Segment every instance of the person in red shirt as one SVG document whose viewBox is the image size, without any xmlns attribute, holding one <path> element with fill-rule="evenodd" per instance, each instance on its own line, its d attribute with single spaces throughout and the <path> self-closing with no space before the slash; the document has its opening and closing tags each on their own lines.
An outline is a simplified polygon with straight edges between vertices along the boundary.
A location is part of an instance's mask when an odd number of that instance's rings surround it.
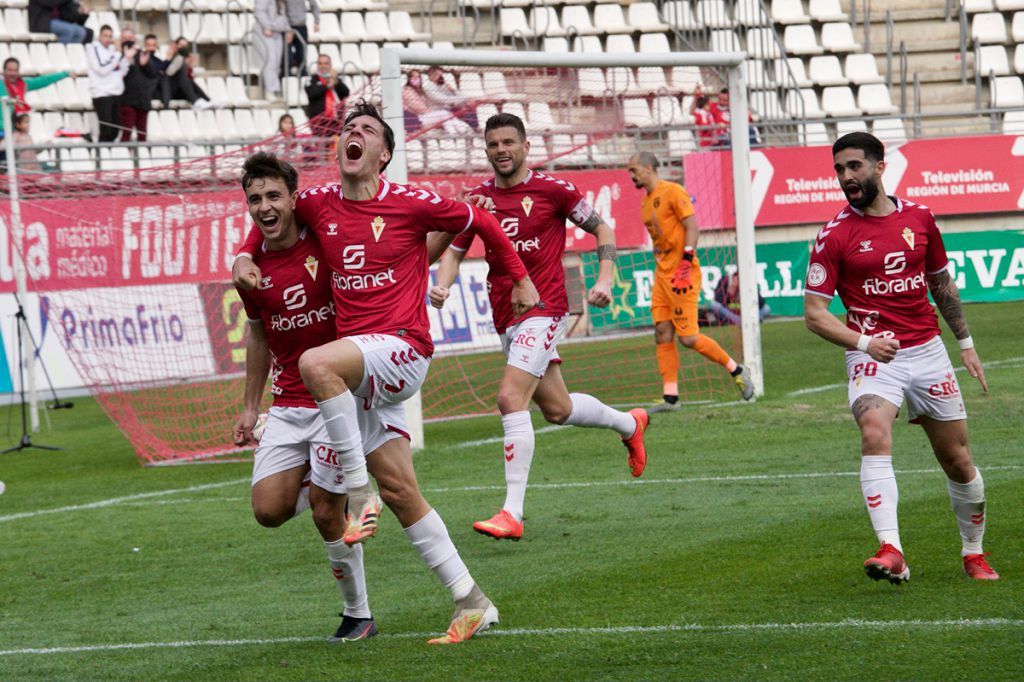
<svg viewBox="0 0 1024 682">
<path fill-rule="evenodd" d="M 650 419 L 646 411 L 638 408 L 627 413 L 615 410 L 589 395 L 569 392 L 561 375 L 557 344 L 564 334 L 569 309 L 562 260 L 567 220 L 595 235 L 600 270 L 597 282 L 587 295 L 589 304 L 604 308 L 610 303 L 615 253 L 614 232 L 571 183 L 531 170 L 525 163 L 530 147 L 522 119 L 505 112 L 491 117 L 485 124 L 486 153 L 496 176 L 469 191 L 469 195 L 486 197 L 538 287 L 541 303 L 524 314 L 517 314 L 508 303 L 512 282 L 489 249 L 485 256 L 490 266 L 488 286 L 496 332 L 500 335 L 507 361 L 497 398 L 504 432 L 504 452 L 507 493 L 503 508 L 490 519 L 473 523 L 474 531 L 496 538 L 518 540 L 523 536 L 523 507 L 527 482 L 535 446 L 535 436 L 528 408 L 532 398 L 550 423 L 615 429 L 627 447 L 629 464 L 633 477 L 641 476 L 647 460 L 642 437 Z M 441 308 L 474 235 L 467 231 L 456 237 L 442 259 L 430 296 L 432 305 Z"/>
<path fill-rule="evenodd" d="M 264 527 L 278 527 L 309 506 L 326 548 L 330 565 L 344 599 L 343 621 L 329 641 L 355 641 L 376 635 L 377 628 L 369 610 L 361 545 L 350 546 L 344 543 L 346 490 L 345 479 L 314 400 L 302 382 L 297 363 L 304 349 L 320 346 L 334 340 L 335 314 L 326 268 L 318 267 L 324 259 L 319 244 L 307 229 L 296 226 L 292 205 L 297 196 L 298 174 L 292 166 L 263 151 L 245 159 L 242 181 L 249 213 L 264 239 L 252 259 L 261 269 L 263 285 L 250 291 L 238 289 L 250 323 L 246 344 L 246 375 L 243 412 L 233 427 L 233 442 L 241 446 L 257 442 L 254 458 L 252 501 L 254 516 Z M 255 439 L 253 432 L 268 374 L 272 380 L 270 391 L 274 398 L 261 436 Z"/>
<path fill-rule="evenodd" d="M 897 522 L 898 493 L 892 462 L 892 427 L 905 397 L 909 420 L 924 427 L 936 458 L 948 478 L 947 488 L 960 531 L 964 572 L 973 579 L 994 580 L 1000 576 L 988 565 L 982 547 L 986 517 L 986 503 L 983 480 L 974 464 L 968 440 L 963 398 L 940 333 L 935 311 L 928 299 L 929 292 L 957 340 L 964 366 L 987 392 L 987 383 L 962 310 L 958 290 L 948 270 L 948 259 L 933 214 L 926 207 L 886 194 L 881 181 L 886 167 L 883 144 L 871 134 L 857 132 L 840 137 L 833 146 L 834 168 L 849 204 L 821 229 L 812 246 L 805 291 L 805 321 L 811 331 L 846 350 L 849 403 L 861 433 L 861 486 L 868 512 L 881 548 L 863 564 L 868 577 L 899 584 L 909 579 L 910 572 L 903 554 Z M 827 310 L 836 292 L 847 310 L 846 325 Z"/>
<path fill-rule="evenodd" d="M 380 175 L 392 158 L 394 134 L 375 107 L 362 101 L 346 116 L 338 149 L 341 183 L 307 189 L 296 198 L 296 215 L 319 239 L 330 274 L 336 315 L 336 341 L 305 351 L 298 361 L 302 379 L 317 403 L 346 478 L 350 509 L 345 541 L 353 545 L 375 534 L 381 505 L 368 480 L 369 467 L 385 499 L 426 563 L 451 592 L 457 608 L 446 635 L 430 642 L 444 644 L 461 642 L 497 622 L 498 611 L 477 586 L 450 539 L 443 521 L 421 495 L 416 482 L 402 402 L 415 394 L 423 382 L 433 351 L 425 302 L 428 276 L 427 234 L 434 231 L 456 234 L 471 228 L 481 236 L 513 281 L 511 304 L 518 315 L 537 303 L 537 293 L 514 249 L 493 217 L 470 204 L 443 199 L 431 191 L 391 183 Z M 235 281 L 253 286 L 261 275 L 248 258 L 236 260 Z M 391 438 L 367 459 L 362 444 L 374 432 Z M 251 233 L 239 256 L 253 253 L 255 236 Z"/>
</svg>

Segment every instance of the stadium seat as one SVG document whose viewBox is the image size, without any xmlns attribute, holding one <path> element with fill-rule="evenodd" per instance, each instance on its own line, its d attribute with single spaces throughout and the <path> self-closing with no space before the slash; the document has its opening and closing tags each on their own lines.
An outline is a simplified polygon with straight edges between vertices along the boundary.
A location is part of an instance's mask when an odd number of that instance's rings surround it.
<svg viewBox="0 0 1024 682">
<path fill-rule="evenodd" d="M 1019 76 L 1003 76 L 989 80 L 991 106 L 995 108 L 1015 108 L 1024 107 L 1024 86 Z"/>
<path fill-rule="evenodd" d="M 96 162 L 92 155 L 90 150 L 82 147 L 73 146 L 68 148 L 62 148 L 60 151 L 61 167 L 61 172 L 66 173 L 96 172 Z M 62 179 L 66 182 L 82 181 L 82 178 L 68 178 L 66 177 Z"/>
<path fill-rule="evenodd" d="M 39 110 L 56 110 L 64 108 L 60 101 L 58 89 L 54 87 L 48 87 L 25 92 L 25 101 L 33 108 Z"/>
<path fill-rule="evenodd" d="M 669 0 L 663 4 L 662 11 L 662 15 L 665 21 L 671 26 L 680 30 L 693 30 L 701 28 L 689 0 Z M 743 0 L 746 2 L 759 2 L 759 0 Z"/>
<path fill-rule="evenodd" d="M 248 109 L 238 109 L 234 111 L 235 117 L 235 129 L 237 136 L 241 139 L 259 139 L 259 134 L 257 130 L 253 111 Z"/>
<path fill-rule="evenodd" d="M 849 15 L 843 11 L 839 0 L 809 0 L 809 15 L 813 20 L 821 23 L 843 21 L 849 21 Z"/>
<path fill-rule="evenodd" d="M 831 52 L 857 52 L 861 50 L 861 46 L 854 39 L 851 24 L 844 22 L 832 22 L 823 25 L 821 31 L 821 44 L 824 49 Z"/>
<path fill-rule="evenodd" d="M 459 92 L 470 101 L 484 100 L 487 96 L 484 90 L 482 78 L 480 73 L 475 71 L 466 71 L 459 74 Z"/>
<path fill-rule="evenodd" d="M 853 92 L 849 86 L 824 87 L 822 94 L 822 107 L 828 116 L 837 117 L 859 116 L 862 112 L 855 102 Z"/>
<path fill-rule="evenodd" d="M 431 36 L 429 33 L 421 32 L 416 30 L 413 25 L 410 12 L 401 10 L 394 10 L 388 13 L 388 22 L 392 39 L 400 41 L 423 40 L 429 40 Z"/>
<path fill-rule="evenodd" d="M 347 11 L 340 14 L 340 22 L 341 35 L 340 42 L 354 42 L 359 43 L 370 40 L 362 12 Z"/>
<path fill-rule="evenodd" d="M 671 70 L 671 85 L 675 91 L 680 92 L 692 93 L 698 85 L 701 85 L 702 79 L 699 67 L 691 66 L 674 66 Z"/>
<path fill-rule="evenodd" d="M 993 0 L 962 0 L 962 5 L 966 13 L 991 12 L 995 10 Z"/>
<path fill-rule="evenodd" d="M 691 130 L 685 129 L 668 130 L 668 144 L 669 156 L 677 158 L 681 158 L 683 155 L 697 151 L 697 145 L 695 139 Z"/>
<path fill-rule="evenodd" d="M 523 100 L 528 99 L 524 94 L 511 92 L 507 84 L 504 73 L 500 71 L 486 71 L 484 75 L 483 83 L 485 92 L 493 98 L 501 100 Z"/>
<path fill-rule="evenodd" d="M 286 77 L 281 79 L 282 87 L 282 94 L 285 102 L 291 105 L 308 106 L 308 97 L 306 93 L 303 80 L 298 77 Z"/>
<path fill-rule="evenodd" d="M 778 120 L 786 118 L 787 116 L 780 103 L 779 98 L 775 91 L 761 90 L 750 92 L 750 107 L 753 113 L 761 120 Z"/>
<path fill-rule="evenodd" d="M 445 171 L 464 171 L 469 164 L 468 147 L 464 138 L 457 138 L 443 137 L 438 140 L 438 159 L 440 161 L 438 170 Z M 435 158 L 431 156 L 431 165 L 435 163 Z"/>
<path fill-rule="evenodd" d="M 1006 112 L 1003 116 L 1003 134 L 1021 135 L 1024 134 L 1024 110 L 1012 110 Z"/>
<path fill-rule="evenodd" d="M 237 107 L 252 106 L 252 102 L 249 98 L 242 78 L 238 76 L 228 76 L 225 82 L 226 92 L 225 101 L 232 107 Z"/>
<path fill-rule="evenodd" d="M 257 50 L 251 45 L 228 45 L 228 70 L 230 74 L 237 75 L 255 75 L 259 73 L 261 69 L 262 59 Z"/>
<path fill-rule="evenodd" d="M 712 29 L 730 29 L 736 24 L 727 11 L 726 3 L 722 0 L 698 0 L 696 4 L 696 16 L 699 24 L 704 27 Z"/>
<path fill-rule="evenodd" d="M 559 167 L 574 166 L 584 166 L 589 164 L 588 147 L 588 137 L 583 134 L 554 134 L 551 139 L 550 148 L 554 164 Z"/>
<path fill-rule="evenodd" d="M 364 18 L 366 30 L 366 40 L 376 42 L 383 42 L 394 39 L 391 32 L 387 13 L 380 11 L 371 11 L 365 13 Z"/>
<path fill-rule="evenodd" d="M 612 34 L 633 33 L 635 29 L 626 19 L 621 6 L 617 4 L 597 5 L 594 10 L 594 24 L 597 29 L 603 33 Z"/>
<path fill-rule="evenodd" d="M 589 9 L 587 7 L 576 5 L 564 6 L 562 10 L 561 21 L 562 26 L 567 27 L 573 27 L 577 35 L 596 35 L 601 33 L 594 25 L 592 21 Z M 550 51 L 546 47 L 544 51 Z"/>
<path fill-rule="evenodd" d="M 9 56 L 18 59 L 20 63 L 21 71 L 26 74 L 34 75 L 40 72 L 33 63 L 29 53 L 29 45 L 26 43 L 18 42 L 9 45 L 10 52 Z"/>
<path fill-rule="evenodd" d="M 790 25 L 785 28 L 784 35 L 784 44 L 786 53 L 790 55 L 815 55 L 822 54 L 823 50 L 817 43 L 814 29 L 809 25 Z"/>
<path fill-rule="evenodd" d="M 562 27 L 557 12 L 553 7 L 547 6 L 534 7 L 530 10 L 529 21 L 529 25 L 534 36 L 564 36 L 566 32 Z"/>
<path fill-rule="evenodd" d="M 791 57 L 784 60 L 775 60 L 775 82 L 782 84 L 790 83 L 788 74 L 786 73 L 787 67 L 798 87 L 802 88 L 811 87 L 813 83 L 806 72 L 803 60 L 798 57 Z"/>
<path fill-rule="evenodd" d="M 653 122 L 651 111 L 646 99 L 640 98 L 625 98 L 622 100 L 623 124 L 628 127 L 633 126 L 642 128 L 651 126 Z"/>
<path fill-rule="evenodd" d="M 106 148 L 100 148 L 99 167 L 101 171 L 129 171 L 134 170 L 134 161 L 128 148 L 123 146 L 118 145 Z"/>
<path fill-rule="evenodd" d="M 531 125 L 531 129 L 540 132 L 550 132 L 571 131 L 574 126 L 556 122 L 548 103 L 543 101 L 530 101 L 527 106 L 527 115 Z"/>
<path fill-rule="evenodd" d="M 617 95 L 634 94 L 638 93 L 639 89 L 632 69 L 625 67 L 612 67 L 605 70 L 605 82 L 607 87 L 613 94 Z"/>
<path fill-rule="evenodd" d="M 223 44 L 227 43 L 227 32 L 226 25 L 220 13 L 206 13 L 201 15 L 200 29 L 195 42 L 206 44 Z"/>
<path fill-rule="evenodd" d="M 774 22 L 785 25 L 796 24 L 806 24 L 810 22 L 810 17 L 804 13 L 803 4 L 802 0 L 772 0 L 771 5 L 771 17 Z"/>
<path fill-rule="evenodd" d="M 369 74 L 377 74 L 380 70 L 380 48 L 376 43 L 370 42 L 360 44 L 359 48 L 360 56 L 364 71 Z"/>
<path fill-rule="evenodd" d="M 629 24 L 639 31 L 644 33 L 661 32 L 667 31 L 671 28 L 662 21 L 658 13 L 657 6 L 652 2 L 636 2 L 629 5 L 627 19 Z"/>
<path fill-rule="evenodd" d="M 29 41 L 33 40 L 33 36 L 29 30 L 27 14 L 27 10 L 16 8 L 8 8 L 4 10 L 4 21 L 7 31 L 8 39 L 15 41 Z M 46 34 L 49 40 L 53 38 L 50 34 Z"/>
<path fill-rule="evenodd" d="M 53 133 L 60 129 L 65 127 L 63 114 L 56 112 L 44 112 L 38 116 L 34 117 L 32 123 L 32 132 L 34 138 L 47 141 L 53 137 Z M 42 130 L 48 131 L 49 134 L 45 139 L 36 128 L 38 122 L 42 122 Z"/>
<path fill-rule="evenodd" d="M 1015 49 L 1014 58 L 1014 71 L 1019 74 L 1024 74 L 1024 44 L 1018 44 Z"/>
<path fill-rule="evenodd" d="M 1010 75 L 1010 69 L 1006 49 L 1001 45 L 986 45 L 980 47 L 977 53 L 977 58 L 976 69 L 982 77 Z"/>
<path fill-rule="evenodd" d="M 675 126 L 687 124 L 692 122 L 692 118 L 683 112 L 679 102 L 675 97 L 663 96 L 659 96 L 654 99 L 651 106 L 651 112 L 655 125 L 662 126 Z"/>
<path fill-rule="evenodd" d="M 846 134 L 854 132 L 868 132 L 868 127 L 866 121 L 862 119 L 854 119 L 856 120 L 836 121 L 837 137 L 840 137 Z"/>
<path fill-rule="evenodd" d="M 241 43 L 244 37 L 252 28 L 254 20 L 251 14 L 232 13 L 227 15 L 225 24 L 226 40 L 229 45 L 235 45 Z"/>
<path fill-rule="evenodd" d="M 362 56 L 360 46 L 353 43 L 341 43 L 340 48 L 339 59 L 334 63 L 337 69 L 340 73 L 351 74 L 362 74 L 365 70 L 362 61 Z"/>
<path fill-rule="evenodd" d="M 71 71 L 76 70 L 72 67 L 65 44 L 57 42 L 51 42 L 46 45 L 48 52 L 48 59 L 52 67 L 56 71 Z"/>
<path fill-rule="evenodd" d="M 832 55 L 812 57 L 809 62 L 809 75 L 814 84 L 821 86 L 840 85 L 844 85 L 848 84 L 848 80 L 843 74 L 840 63 L 839 58 Z"/>
<path fill-rule="evenodd" d="M 616 54 L 632 54 L 636 52 L 636 48 L 632 36 L 626 35 L 609 35 L 606 39 L 605 52 Z"/>
<path fill-rule="evenodd" d="M 597 36 L 578 36 L 573 39 L 571 47 L 573 52 L 579 52 L 593 54 L 599 54 L 604 52 L 601 42 L 601 39 Z"/>
<path fill-rule="evenodd" d="M 525 11 L 521 8 L 515 8 L 501 7 L 499 17 L 502 36 L 521 37 L 533 37 L 534 34 L 527 21 Z"/>
<path fill-rule="evenodd" d="M 326 12 L 321 12 L 319 28 L 319 32 L 314 30 L 314 23 L 312 14 L 307 15 L 307 29 L 309 36 L 309 42 L 313 43 L 328 42 L 339 42 L 345 39 L 343 31 L 337 14 Z"/>
<path fill-rule="evenodd" d="M 645 33 L 640 35 L 638 52 L 643 53 L 662 53 L 667 54 L 672 52 L 667 36 L 663 33 Z"/>
<path fill-rule="evenodd" d="M 739 40 L 735 31 L 728 29 L 721 30 L 711 30 L 709 43 L 711 51 L 724 52 L 744 52 Z"/>
<path fill-rule="evenodd" d="M 563 37 L 549 37 L 543 37 L 542 48 L 543 52 L 561 54 L 568 53 L 569 49 L 567 38 Z"/>
<path fill-rule="evenodd" d="M 1024 9 L 1024 0 L 995 0 L 996 9 L 1000 11 L 1007 11 L 1020 10 Z"/>
<path fill-rule="evenodd" d="M 211 109 L 207 109 L 194 112 L 197 130 L 202 131 L 195 136 L 196 139 L 214 140 L 221 139 L 233 139 L 234 135 L 233 130 L 226 130 L 219 127 L 217 120 L 216 111 Z"/>
<path fill-rule="evenodd" d="M 741 67 L 745 73 L 748 87 L 752 89 L 768 89 L 776 86 L 769 78 L 764 65 L 765 61 L 754 59 L 749 59 L 744 61 Z"/>
<path fill-rule="evenodd" d="M 867 84 L 859 87 L 857 101 L 858 107 L 868 114 L 873 115 L 898 113 L 898 108 L 892 102 L 888 86 L 883 83 L 876 84 Z"/>
<path fill-rule="evenodd" d="M 261 139 L 265 139 L 275 136 L 278 131 L 277 121 L 273 118 L 270 110 L 266 109 L 253 109 L 253 116 L 255 129 Z"/>
<path fill-rule="evenodd" d="M 752 28 L 748 29 L 746 37 L 747 45 L 747 53 L 749 57 L 760 59 L 769 59 L 780 58 L 783 56 L 779 45 L 776 38 L 776 34 L 774 28 Z"/>
<path fill-rule="evenodd" d="M 92 108 L 92 102 L 82 100 L 79 92 L 74 81 L 68 78 L 66 78 L 56 83 L 55 87 L 58 99 L 62 105 L 62 108 L 72 110 L 83 110 Z"/>
<path fill-rule="evenodd" d="M 155 115 L 159 118 L 161 126 L 166 136 L 164 139 L 175 142 L 185 141 L 186 135 L 181 126 L 179 121 L 178 112 L 174 110 L 163 110 L 158 112 L 151 112 L 151 116 Z"/>
<path fill-rule="evenodd" d="M 499 113 L 496 105 L 492 103 L 482 103 L 475 108 L 479 123 L 483 124 L 491 117 Z"/>
<path fill-rule="evenodd" d="M 770 27 L 772 23 L 771 19 L 765 11 L 762 6 L 761 0 L 739 0 L 734 7 L 735 20 L 737 24 L 745 26 L 755 26 Z"/>
<path fill-rule="evenodd" d="M 666 93 L 670 91 L 669 85 L 665 76 L 665 69 L 662 67 L 652 66 L 650 67 L 640 67 L 637 69 L 636 82 L 638 93 L 653 95 L 661 93 Z"/>
<path fill-rule="evenodd" d="M 862 53 L 848 54 L 845 60 L 845 76 L 849 82 L 860 85 L 864 84 L 884 82 L 884 78 L 879 74 L 875 58 L 872 54 Z"/>
<path fill-rule="evenodd" d="M 1001 14 L 997 12 L 974 15 L 971 26 L 971 38 L 983 44 L 1001 44 L 1007 42 L 1007 35 L 1006 24 Z M 1015 14 L 1014 21 L 1015 27 L 1017 18 Z"/>
<path fill-rule="evenodd" d="M 786 93 L 786 110 L 790 117 L 800 119 L 817 119 L 825 117 L 825 113 L 821 108 L 816 94 L 814 90 L 810 88 L 796 90 L 788 90 Z"/>
<path fill-rule="evenodd" d="M 833 141 L 830 136 L 824 123 L 818 122 L 812 122 L 800 125 L 800 144 L 807 146 L 816 146 L 831 145 Z"/>
<path fill-rule="evenodd" d="M 884 143 L 891 144 L 906 142 L 907 138 L 905 127 L 901 118 L 883 118 L 877 119 L 873 122 L 872 129 L 873 134 Z"/>
<path fill-rule="evenodd" d="M 607 87 L 603 70 L 599 68 L 584 67 L 579 69 L 577 75 L 580 95 L 588 97 L 596 97 L 601 98 L 611 94 Z"/>
<path fill-rule="evenodd" d="M 1015 12 L 1012 19 L 1012 25 L 1011 30 L 1013 41 L 1019 43 L 1024 41 L 1024 12 Z M 1005 37 L 1004 40 L 998 42 L 1005 42 Z"/>
<path fill-rule="evenodd" d="M 405 149 L 407 168 L 408 172 L 412 174 L 420 174 L 424 172 L 425 166 L 424 152 L 422 142 L 418 139 L 407 139 L 405 143 Z"/>
<path fill-rule="evenodd" d="M 42 43 L 33 43 L 28 46 L 29 58 L 36 69 L 38 73 L 47 74 L 59 70 L 50 61 L 50 54 L 47 45 Z"/>
</svg>

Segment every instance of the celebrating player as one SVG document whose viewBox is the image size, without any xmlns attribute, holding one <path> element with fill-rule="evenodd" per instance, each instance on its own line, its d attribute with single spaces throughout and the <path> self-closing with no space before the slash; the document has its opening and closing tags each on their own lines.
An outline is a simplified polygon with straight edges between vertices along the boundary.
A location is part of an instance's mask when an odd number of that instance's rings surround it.
<svg viewBox="0 0 1024 682">
<path fill-rule="evenodd" d="M 537 304 L 536 292 L 519 257 L 493 217 L 469 204 L 446 200 L 429 191 L 390 183 L 380 175 L 390 160 L 394 147 L 394 134 L 373 106 L 362 102 L 346 116 L 338 149 L 341 183 L 302 191 L 296 202 L 296 216 L 318 236 L 331 273 L 334 301 L 340 314 L 336 318 L 336 341 L 305 351 L 298 362 L 303 380 L 316 400 L 345 476 L 349 495 L 349 525 L 344 537 L 347 543 L 361 542 L 376 532 L 380 503 L 369 484 L 367 469 L 374 475 L 384 501 L 395 514 L 423 559 L 450 591 L 457 607 L 446 635 L 430 642 L 444 644 L 462 642 L 498 621 L 498 611 L 471 578 L 441 519 L 421 495 L 416 481 L 402 402 L 417 392 L 425 377 L 433 350 L 425 301 L 428 272 L 426 237 L 431 230 L 456 234 L 470 227 L 480 234 L 514 282 L 509 298 L 518 314 Z M 236 281 L 259 282 L 258 269 L 247 259 L 236 262 Z M 362 445 L 376 434 L 386 443 L 366 458 Z M 253 253 L 252 232 L 242 251 Z"/>
<path fill-rule="evenodd" d="M 565 330 L 568 304 L 562 265 L 567 219 L 596 236 L 600 270 L 597 282 L 587 295 L 589 304 L 605 308 L 610 302 L 615 254 L 614 233 L 572 184 L 529 169 L 524 163 L 530 147 L 522 120 L 508 113 L 492 116 L 485 124 L 486 153 L 496 177 L 469 191 L 469 195 L 490 198 L 503 228 L 519 252 L 533 280 L 539 283 L 541 304 L 522 315 L 508 304 L 512 280 L 500 270 L 499 255 L 488 248 L 486 257 L 489 264 L 488 287 L 495 327 L 501 338 L 507 361 L 497 398 L 504 431 L 504 452 L 507 493 L 503 508 L 490 519 L 473 523 L 476 531 L 495 538 L 518 540 L 523 536 L 523 507 L 528 476 L 534 452 L 534 432 L 528 408 L 531 397 L 550 423 L 609 428 L 619 433 L 628 450 L 628 463 L 634 476 L 641 476 L 646 463 L 643 435 L 649 421 L 646 411 L 637 408 L 627 414 L 613 409 L 588 394 L 569 393 L 560 372 L 557 345 Z M 474 235 L 467 231 L 456 238 L 442 259 L 430 296 L 432 304 L 441 308 Z"/>
<path fill-rule="evenodd" d="M 313 519 L 327 549 L 328 559 L 345 601 L 342 623 L 330 641 L 353 641 L 373 636 L 378 632 L 368 606 L 362 545 L 349 546 L 344 542 L 346 493 L 345 478 L 331 445 L 315 402 L 303 384 L 297 366 L 302 351 L 334 340 L 335 315 L 326 270 L 318 267 L 323 258 L 318 242 L 294 222 L 293 205 L 297 195 L 298 175 L 293 167 L 266 153 L 257 153 L 245 160 L 242 179 L 248 210 L 264 241 L 253 257 L 267 282 L 263 288 L 239 292 L 249 319 L 249 333 L 246 343 L 246 375 L 243 412 L 234 425 L 233 438 L 236 446 L 250 443 L 268 373 L 272 376 L 273 402 L 264 431 L 255 452 L 252 494 L 253 513 L 261 526 L 278 527 L 307 507 L 312 507 Z M 312 480 L 303 484 L 308 472 Z"/>
<path fill-rule="evenodd" d="M 861 489 L 881 548 L 863 564 L 868 577 L 898 584 L 909 580 L 910 572 L 903 555 L 897 520 L 898 491 L 892 464 L 892 427 L 905 396 L 909 420 L 923 427 L 937 459 L 948 478 L 948 492 L 961 534 L 963 567 L 968 577 L 993 581 L 1000 576 L 988 565 L 981 547 L 987 518 L 983 479 L 974 464 L 968 440 L 964 405 L 949 357 L 941 340 L 936 314 L 928 300 L 929 292 L 958 341 L 964 366 L 986 392 L 988 386 L 962 311 L 957 288 L 947 269 L 948 259 L 933 215 L 926 207 L 886 195 L 881 182 L 885 167 L 883 143 L 870 134 L 858 132 L 840 137 L 833 146 L 834 170 L 850 204 L 819 231 L 811 252 L 804 303 L 807 328 L 827 340 L 846 349 L 849 403 L 861 433 Z M 845 325 L 827 310 L 835 292 L 848 311 Z"/>
<path fill-rule="evenodd" d="M 696 255 L 699 232 L 695 213 L 688 193 L 681 185 L 661 179 L 658 173 L 658 159 L 650 152 L 641 152 L 628 159 L 628 170 L 635 186 L 647 190 L 641 206 L 641 218 L 651 236 L 656 264 L 651 301 L 651 310 L 655 328 L 656 354 L 659 371 L 663 380 L 663 401 L 656 407 L 656 411 L 678 409 L 678 382 L 679 358 L 672 338 L 677 335 L 680 343 L 722 366 L 729 372 L 744 400 L 750 400 L 755 393 L 749 369 L 739 364 L 713 339 L 700 333 L 698 322 L 698 307 L 702 278 L 699 260 Z"/>
</svg>

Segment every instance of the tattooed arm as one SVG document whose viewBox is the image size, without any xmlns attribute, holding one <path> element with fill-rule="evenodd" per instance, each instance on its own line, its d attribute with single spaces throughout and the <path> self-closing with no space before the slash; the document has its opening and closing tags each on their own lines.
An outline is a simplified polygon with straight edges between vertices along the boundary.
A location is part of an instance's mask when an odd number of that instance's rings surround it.
<svg viewBox="0 0 1024 682">
<path fill-rule="evenodd" d="M 592 213 L 590 217 L 580 223 L 579 227 L 589 233 L 594 234 L 597 241 L 596 251 L 599 263 L 599 271 L 597 281 L 588 293 L 588 304 L 603 308 L 608 306 L 611 301 L 611 287 L 614 275 L 614 267 L 616 256 L 615 237 L 614 230 L 596 213 Z"/>
<path fill-rule="evenodd" d="M 963 312 L 958 289 L 948 270 L 943 270 L 927 277 L 929 290 L 941 315 L 949 326 L 958 342 L 970 338 L 969 329 Z M 982 386 L 983 391 L 988 392 L 987 383 L 984 372 L 976 351 L 972 346 L 961 350 L 961 359 L 970 376 L 976 378 Z"/>
</svg>

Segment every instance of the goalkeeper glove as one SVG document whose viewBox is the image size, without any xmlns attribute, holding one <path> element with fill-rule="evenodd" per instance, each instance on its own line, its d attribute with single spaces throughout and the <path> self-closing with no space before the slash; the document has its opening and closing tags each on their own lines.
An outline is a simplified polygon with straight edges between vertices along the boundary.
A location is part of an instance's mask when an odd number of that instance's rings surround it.
<svg viewBox="0 0 1024 682">
<path fill-rule="evenodd" d="M 694 255 L 693 247 L 687 246 L 684 250 L 684 254 L 674 275 L 671 282 L 671 287 L 674 293 L 679 294 L 685 293 L 692 287 L 691 272 Z"/>
</svg>

